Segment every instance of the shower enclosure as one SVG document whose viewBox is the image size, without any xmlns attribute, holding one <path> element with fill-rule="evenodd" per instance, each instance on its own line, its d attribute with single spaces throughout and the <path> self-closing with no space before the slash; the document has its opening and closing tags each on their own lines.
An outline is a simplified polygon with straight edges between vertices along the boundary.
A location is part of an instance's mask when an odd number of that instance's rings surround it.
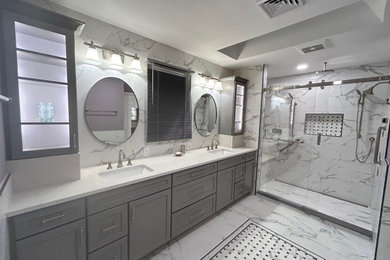
<svg viewBox="0 0 390 260">
<path fill-rule="evenodd" d="M 389 75 L 390 69 L 389 64 L 376 65 L 338 70 L 321 74 L 308 74 L 269 79 L 267 89 L 263 96 L 262 122 L 257 182 L 257 192 L 303 209 L 366 235 L 375 237 L 377 228 L 386 169 L 381 161 L 385 153 L 387 132 L 389 127 L 390 107 L 386 98 L 390 98 L 390 81 L 383 81 L 372 89 L 378 82 L 371 82 L 339 85 L 341 80 Z M 331 82 L 335 82 L 322 87 L 298 88 L 285 86 L 306 85 L 310 82 Z"/>
</svg>

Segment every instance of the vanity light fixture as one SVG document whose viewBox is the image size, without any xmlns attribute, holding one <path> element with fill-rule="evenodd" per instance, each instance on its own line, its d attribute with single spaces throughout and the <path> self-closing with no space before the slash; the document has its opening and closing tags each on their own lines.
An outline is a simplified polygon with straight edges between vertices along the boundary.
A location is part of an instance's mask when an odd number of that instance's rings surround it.
<svg viewBox="0 0 390 260">
<path fill-rule="evenodd" d="M 135 55 L 135 57 L 132 61 L 129 69 L 130 71 L 131 72 L 139 74 L 143 72 L 141 66 L 140 62 L 140 58 Z"/>
<path fill-rule="evenodd" d="M 217 90 L 219 91 L 223 89 L 222 86 L 221 81 L 220 83 L 219 79 L 211 77 L 211 76 L 206 75 L 202 73 L 199 73 L 200 78 L 198 82 L 198 85 L 203 86 L 208 88 Z"/>
<path fill-rule="evenodd" d="M 133 59 L 129 68 L 131 72 L 136 73 L 142 73 L 142 69 L 140 63 L 140 58 L 136 55 L 138 54 L 131 55 L 133 54 L 129 54 L 115 50 L 111 50 L 107 48 L 101 46 L 95 45 L 93 41 L 89 42 L 85 42 L 83 43 L 91 48 L 88 49 L 87 56 L 87 60 L 88 58 L 88 53 L 90 49 L 95 49 L 95 51 L 90 51 L 92 56 L 93 55 L 98 57 L 97 49 L 98 49 L 102 50 L 103 58 L 107 60 L 109 60 L 110 63 L 114 68 L 121 69 L 124 63 L 125 59 L 125 57 L 129 57 Z M 92 54 L 92 52 L 94 52 L 97 54 Z"/>
<path fill-rule="evenodd" d="M 96 62 L 100 62 L 100 60 L 99 56 L 98 51 L 93 42 L 91 42 L 91 44 L 88 49 L 87 51 L 86 58 L 88 60 L 94 61 Z"/>
</svg>

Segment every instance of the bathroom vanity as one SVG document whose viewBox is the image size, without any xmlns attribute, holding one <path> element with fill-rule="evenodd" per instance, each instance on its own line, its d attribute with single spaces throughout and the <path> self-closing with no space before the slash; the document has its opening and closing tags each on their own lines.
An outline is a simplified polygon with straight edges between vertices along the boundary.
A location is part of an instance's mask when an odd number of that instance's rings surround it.
<svg viewBox="0 0 390 260">
<path fill-rule="evenodd" d="M 20 260 L 31 259 L 45 260 L 52 259 L 64 260 L 99 259 L 139 259 L 151 253 L 156 249 L 233 203 L 252 190 L 254 181 L 255 163 L 256 154 L 255 149 L 247 148 L 228 149 L 223 148 L 214 151 L 194 150 L 179 158 L 171 155 L 134 160 L 134 166 L 120 169 L 121 171 L 142 165 L 147 166 L 151 171 L 124 176 L 122 173 L 115 177 L 117 170 L 106 170 L 104 166 L 89 167 L 81 170 L 82 176 L 81 180 L 61 185 L 23 193 L 17 193 L 12 199 L 7 213 L 10 227 L 12 259 Z"/>
</svg>

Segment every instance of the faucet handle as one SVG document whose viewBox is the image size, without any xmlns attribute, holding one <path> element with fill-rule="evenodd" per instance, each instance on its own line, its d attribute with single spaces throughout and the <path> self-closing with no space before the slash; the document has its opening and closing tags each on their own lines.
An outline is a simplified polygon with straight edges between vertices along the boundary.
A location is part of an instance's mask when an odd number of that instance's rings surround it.
<svg viewBox="0 0 390 260">
<path fill-rule="evenodd" d="M 128 161 L 127 166 L 131 166 L 132 164 L 131 159 L 129 156 L 127 159 Z"/>
<path fill-rule="evenodd" d="M 211 150 L 210 149 L 210 146 L 205 146 L 207 147 L 207 151 Z"/>
</svg>

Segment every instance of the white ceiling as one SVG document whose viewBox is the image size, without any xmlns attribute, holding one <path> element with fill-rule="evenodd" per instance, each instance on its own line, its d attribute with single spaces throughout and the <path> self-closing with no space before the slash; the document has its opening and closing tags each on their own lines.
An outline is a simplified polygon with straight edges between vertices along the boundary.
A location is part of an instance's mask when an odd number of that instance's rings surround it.
<svg viewBox="0 0 390 260">
<path fill-rule="evenodd" d="M 321 70 L 323 61 L 329 61 L 329 68 L 335 68 L 390 60 L 390 24 L 388 14 L 390 0 L 307 0 L 307 4 L 271 19 L 265 12 L 256 5 L 256 0 L 120 0 L 51 0 L 56 3 L 168 45 L 223 66 L 234 69 L 253 65 L 268 64 L 270 77 L 293 74 L 297 73 L 295 66 L 300 63 L 309 63 L 308 71 Z M 319 42 L 324 39 L 329 39 L 332 46 L 328 49 L 305 55 L 298 52 L 295 46 L 304 47 L 310 46 Z M 237 60 L 217 51 L 242 42 Z"/>
</svg>

